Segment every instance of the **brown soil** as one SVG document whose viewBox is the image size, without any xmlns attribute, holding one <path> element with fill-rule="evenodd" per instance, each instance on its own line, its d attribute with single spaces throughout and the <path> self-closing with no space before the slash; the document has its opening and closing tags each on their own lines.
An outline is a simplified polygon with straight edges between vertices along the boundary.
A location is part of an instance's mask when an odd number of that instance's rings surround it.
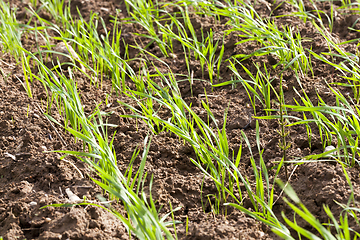
<svg viewBox="0 0 360 240">
<path fill-rule="evenodd" d="M 45 205 L 66 202 L 65 188 L 69 188 L 80 197 L 85 196 L 91 200 L 96 200 L 96 195 L 102 193 L 101 189 L 90 180 L 89 175 L 94 175 L 88 169 L 85 164 L 73 157 L 67 156 L 62 160 L 59 153 L 43 152 L 54 150 L 81 150 L 82 146 L 60 127 L 51 125 L 42 113 L 46 104 L 47 94 L 40 82 L 34 82 L 32 87 L 34 98 L 30 99 L 21 83 L 24 79 L 21 67 L 8 53 L 1 54 L 0 68 L 10 77 L 0 77 L 0 235 L 7 239 L 126 239 L 129 237 L 124 226 L 110 213 L 95 207 L 53 208 L 38 209 Z M 209 179 L 205 179 L 201 195 L 203 175 L 190 161 L 191 156 L 195 158 L 194 151 L 173 135 L 163 132 L 153 137 L 145 171 L 154 175 L 153 198 L 157 200 L 157 206 L 164 205 L 160 213 L 169 213 L 169 201 L 173 207 L 182 206 L 182 209 L 175 213 L 175 218 L 183 222 L 189 219 L 188 235 L 184 224 L 178 224 L 177 229 L 178 239 L 278 239 L 268 227 L 234 209 L 228 209 L 228 215 L 212 215 L 206 194 L 216 193 L 216 188 Z M 296 169 L 290 182 L 307 208 L 322 222 L 327 222 L 328 218 L 323 209 L 323 204 L 327 204 L 336 218 L 343 210 L 334 201 L 346 204 L 350 193 L 350 189 L 340 165 L 328 162 L 302 164 Z M 125 172 L 136 146 L 141 147 L 150 129 L 142 122 L 119 117 L 128 110 L 118 105 L 117 100 L 128 101 L 125 97 L 117 95 L 111 91 L 111 83 L 105 81 L 101 89 L 89 86 L 87 78 L 76 72 L 85 112 L 91 112 L 97 103 L 104 101 L 106 94 L 110 94 L 108 106 L 102 105 L 103 111 L 114 111 L 107 121 L 117 125 L 114 144 L 120 169 Z M 215 88 L 208 99 L 212 112 L 221 125 L 225 110 L 230 102 L 227 124 L 227 131 L 230 149 L 237 150 L 242 142 L 241 131 L 249 121 L 248 108 L 249 100 L 244 89 L 239 83 L 235 89 L 229 87 Z M 335 97 L 327 91 L 326 83 L 343 81 L 334 72 L 332 68 L 318 61 L 313 61 L 315 77 L 307 76 L 301 77 L 301 82 L 308 95 L 315 103 L 317 98 L 316 91 L 325 101 L 334 102 Z M 292 145 L 288 156 L 300 157 L 323 152 L 322 144 L 317 129 L 313 128 L 312 147 L 309 148 L 306 130 L 303 126 L 292 127 L 289 138 Z M 279 134 L 275 131 L 280 128 L 277 122 L 260 120 L 261 145 L 264 149 L 265 160 L 269 168 L 282 157 L 278 146 Z M 126 10 L 123 4 L 109 0 L 97 1 L 93 0 L 81 1 L 76 0 L 71 2 L 73 8 L 78 7 L 85 19 L 92 11 L 98 11 L 110 26 L 109 15 L 116 15 L 116 9 L 123 9 L 119 17 L 126 18 Z M 285 24 L 296 26 L 304 37 L 312 39 L 304 45 L 319 53 L 327 49 L 327 45 L 309 22 L 305 24 L 296 17 L 284 17 L 275 20 L 278 25 Z M 188 81 L 180 83 L 180 88 L 185 101 L 192 104 L 193 109 L 202 117 L 206 117 L 200 102 L 204 97 L 204 90 L 211 92 L 211 85 L 202 81 L 195 81 L 191 88 Z M 350 32 L 345 26 L 351 26 L 354 19 L 339 14 L 336 20 L 333 34 L 336 39 L 343 41 L 359 37 L 360 32 Z M 240 38 L 233 34 L 226 39 L 225 59 L 234 53 L 250 53 L 259 46 L 255 44 L 246 44 L 234 45 Z M 187 73 L 181 47 L 175 47 L 176 59 L 161 57 L 164 61 L 173 66 L 173 73 Z M 196 17 L 193 22 L 205 31 L 212 27 L 216 33 L 226 30 L 224 23 L 214 23 L 211 19 Z M 297 81 L 289 70 L 285 75 L 287 89 L 285 93 L 286 103 L 293 103 L 293 98 L 297 96 L 291 88 L 298 87 Z M 347 169 L 354 188 L 355 200 L 360 201 L 360 181 L 358 168 Z M 251 179 L 252 173 L 248 150 L 244 142 L 244 149 L 240 170 Z M 139 38 L 132 33 L 143 31 L 137 26 L 127 24 L 124 28 L 124 40 L 130 43 Z M 19 0 L 9 1 L 18 8 L 18 21 L 29 19 L 29 15 L 25 9 L 27 3 Z M 290 208 L 280 199 L 273 208 L 280 220 L 282 210 L 292 219 Z M 244 130 L 250 140 L 252 151 L 257 152 L 254 124 L 254 119 L 250 127 Z M 252 61 L 264 63 L 271 69 L 270 63 L 277 60 L 264 57 L 258 57 L 246 62 L 246 66 L 253 70 Z M 281 15 L 296 11 L 289 4 L 284 3 L 272 14 Z M 199 63 L 194 61 L 191 65 L 194 72 L 194 78 L 203 78 Z M 221 71 L 222 81 L 230 80 L 230 70 L 224 65 Z M 30 38 L 23 38 L 23 45 L 32 51 L 34 40 Z M 151 45 L 149 51 L 156 55 L 161 56 L 160 48 Z M 355 52 L 356 42 L 344 46 L 348 51 Z M 319 3 L 319 9 L 329 12 L 328 3 Z M 54 104 L 51 113 L 56 119 L 61 120 Z M 258 10 L 264 17 L 270 15 L 266 7 Z M 257 106 L 258 115 L 264 115 L 262 107 Z M 351 93 L 351 89 L 344 88 L 340 91 Z M 273 9 L 272 0 L 265 3 Z M 279 70 L 272 70 L 272 75 L 278 74 Z M 43 18 L 51 16 L 41 12 Z M 133 67 L 139 66 L 139 62 L 134 62 Z M 352 223 L 351 228 L 359 229 Z M 134 49 L 130 55 L 137 54 Z M 301 226 L 308 227 L 304 221 Z M 59 137 L 64 139 L 66 147 Z M 143 39 L 144 45 L 149 40 Z M 359 29 L 359 23 L 354 27 Z M 289 166 L 290 171 L 295 166 Z"/>
</svg>

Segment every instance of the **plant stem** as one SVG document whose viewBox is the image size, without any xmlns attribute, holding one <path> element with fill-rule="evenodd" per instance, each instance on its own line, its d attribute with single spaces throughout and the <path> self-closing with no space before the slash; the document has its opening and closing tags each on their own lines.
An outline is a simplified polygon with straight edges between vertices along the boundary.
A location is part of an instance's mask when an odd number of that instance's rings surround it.
<svg viewBox="0 0 360 240">
<path fill-rule="evenodd" d="M 281 129 L 279 133 L 281 138 L 280 142 L 279 143 L 279 147 L 281 148 L 282 152 L 282 159 L 281 163 L 284 164 L 286 181 L 288 181 L 288 173 L 287 166 L 283 163 L 286 162 L 286 150 L 290 148 L 291 144 L 286 142 L 287 134 L 288 136 L 289 132 L 285 132 L 286 119 L 284 117 L 284 95 L 282 85 L 282 77 L 280 77 L 280 89 L 279 100 L 280 106 L 279 104 L 280 112 L 280 123 Z"/>
</svg>

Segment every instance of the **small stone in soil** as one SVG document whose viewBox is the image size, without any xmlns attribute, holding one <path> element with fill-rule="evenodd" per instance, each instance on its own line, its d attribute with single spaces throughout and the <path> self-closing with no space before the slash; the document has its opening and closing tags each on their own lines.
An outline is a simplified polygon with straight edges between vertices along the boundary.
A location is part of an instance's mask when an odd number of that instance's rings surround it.
<svg viewBox="0 0 360 240">
<path fill-rule="evenodd" d="M 324 149 L 324 153 L 335 149 L 335 147 L 331 145 L 329 146 L 328 146 Z M 337 153 L 334 152 L 332 152 L 326 155 L 327 156 L 333 156 Z"/>
<path fill-rule="evenodd" d="M 79 197 L 72 192 L 69 188 L 66 188 L 65 191 L 68 196 L 70 204 L 71 203 L 78 203 L 82 201 Z"/>
<path fill-rule="evenodd" d="M 60 54 L 53 53 L 53 59 L 54 63 L 57 63 L 59 60 L 59 63 L 73 62 L 72 59 L 75 59 L 80 60 L 79 56 L 77 54 L 71 46 L 63 42 L 59 42 L 54 49 L 55 52 L 66 54 L 67 56 Z M 83 65 L 79 62 L 75 60 L 75 64 L 79 67 L 80 67 L 82 71 L 85 71 L 85 69 Z"/>
<path fill-rule="evenodd" d="M 7 157 L 9 157 L 13 159 L 14 160 L 16 160 L 16 157 L 13 155 L 6 152 L 4 155 Z"/>
<path fill-rule="evenodd" d="M 38 149 L 39 152 L 47 151 L 47 147 L 45 146 L 40 146 Z"/>
</svg>

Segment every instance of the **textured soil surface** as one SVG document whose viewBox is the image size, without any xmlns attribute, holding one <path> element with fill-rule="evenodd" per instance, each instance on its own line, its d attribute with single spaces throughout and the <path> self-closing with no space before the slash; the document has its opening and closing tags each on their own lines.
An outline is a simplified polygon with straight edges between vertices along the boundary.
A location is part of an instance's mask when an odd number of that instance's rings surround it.
<svg viewBox="0 0 360 240">
<path fill-rule="evenodd" d="M 21 66 L 8 53 L 1 53 L 0 67 L 8 77 L 0 77 L 0 235 L 7 239 L 129 239 L 125 227 L 111 214 L 99 208 L 79 206 L 68 208 L 39 208 L 49 204 L 64 203 L 68 200 L 64 190 L 68 188 L 79 197 L 97 201 L 96 195 L 102 194 L 102 190 L 90 180 L 89 176 L 93 176 L 85 164 L 76 158 L 46 151 L 59 150 L 82 150 L 82 145 L 75 142 L 71 135 L 44 117 L 47 95 L 43 86 L 35 80 L 32 86 L 34 98 L 28 97 L 22 83 L 24 78 Z M 195 157 L 194 151 L 175 136 L 165 132 L 153 136 L 145 169 L 149 176 L 154 175 L 153 196 L 159 206 L 163 205 L 161 213 L 169 212 L 169 202 L 175 207 L 182 206 L 181 210 L 175 212 L 175 218 L 183 222 L 189 219 L 188 235 L 184 223 L 177 226 L 178 239 L 278 239 L 269 228 L 235 209 L 228 209 L 227 216 L 212 214 L 207 195 L 216 193 L 215 185 L 194 166 L 190 159 Z M 320 221 L 327 222 L 328 218 L 323 209 L 323 204 L 327 204 L 335 216 L 339 216 L 342 209 L 335 201 L 346 204 L 350 193 L 349 187 L 341 166 L 332 162 L 319 162 L 299 165 L 296 169 L 289 164 L 290 172 L 294 170 L 290 182 L 304 204 Z M 102 110 L 113 113 L 107 120 L 118 127 L 109 129 L 110 133 L 116 132 L 114 143 L 120 170 L 125 171 L 136 147 L 141 147 L 150 130 L 143 122 L 119 117 L 130 110 L 118 104 L 118 100 L 132 103 L 123 96 L 119 96 L 111 91 L 111 81 L 104 81 L 102 88 L 91 87 L 86 77 L 77 71 L 78 86 L 86 112 L 90 113 L 108 95 L 108 104 L 101 104 Z M 240 171 L 251 180 L 252 174 L 249 151 L 241 136 L 241 130 L 251 121 L 250 127 L 243 130 L 248 137 L 253 151 L 257 157 L 257 148 L 255 138 L 255 120 L 250 120 L 249 98 L 240 83 L 235 89 L 230 86 L 215 88 L 207 100 L 215 117 L 222 124 L 225 110 L 229 106 L 226 129 L 228 136 L 230 149 L 237 151 L 243 142 L 243 150 Z M 313 60 L 314 75 L 300 77 L 303 87 L 311 99 L 317 99 L 317 92 L 326 102 L 333 103 L 335 99 L 325 83 L 344 82 L 329 65 Z M 290 127 L 289 139 L 292 144 L 288 154 L 293 158 L 324 152 L 317 130 L 313 127 L 311 148 L 309 147 L 306 129 L 302 126 Z M 278 147 L 278 121 L 259 120 L 261 143 L 267 167 L 272 168 L 273 162 L 281 160 L 281 153 Z M 116 9 L 120 9 L 119 18 L 128 17 L 123 2 L 112 1 L 76 0 L 71 3 L 74 9 L 78 8 L 85 19 L 91 10 L 99 12 L 111 29 L 110 15 L 116 15 Z M 294 17 L 275 18 L 276 24 L 294 26 L 298 28 L 303 37 L 311 39 L 303 44 L 317 53 L 327 50 L 326 44 L 313 26 Z M 188 81 L 180 82 L 182 96 L 200 116 L 207 118 L 200 100 L 205 100 L 204 91 L 211 93 L 211 85 L 204 81 L 194 81 L 191 87 Z M 337 15 L 332 36 L 340 42 L 360 37 L 360 32 L 350 31 L 347 27 L 352 26 L 358 16 L 352 15 Z M 248 54 L 260 47 L 256 43 L 234 44 L 241 39 L 234 34 L 225 39 L 224 60 L 235 53 Z M 172 71 L 179 74 L 187 72 L 181 46 L 174 46 L 176 58 L 164 58 L 157 46 L 153 45 L 148 50 L 173 67 Z M 284 2 L 280 7 L 276 8 L 272 1 L 262 1 L 257 10 L 264 16 L 268 16 L 270 9 L 276 9 L 272 15 L 281 15 L 296 11 L 292 6 Z M 215 33 L 225 31 L 227 26 L 221 22 L 216 23 L 205 17 L 193 17 L 194 25 L 205 32 L 211 27 Z M 291 72 L 284 71 L 286 102 L 291 104 L 296 96 L 292 87 L 299 88 L 298 82 Z M 136 24 L 123 26 L 123 40 L 130 44 L 142 39 L 144 45 L 150 41 L 134 34 L 142 31 Z M 275 60 L 265 57 L 253 57 L 244 64 L 255 73 L 252 61 L 267 65 L 273 76 L 281 70 L 270 68 Z M 356 200 L 360 201 L 360 181 L 358 168 L 348 169 Z M 17 16 L 19 21 L 26 21 L 29 17 L 26 0 L 9 2 L 18 8 Z M 280 197 L 273 209 L 281 220 L 281 210 L 291 219 L 293 214 Z M 29 51 L 35 51 L 35 39 L 23 37 L 23 44 Z M 200 64 L 195 61 L 191 64 L 195 79 L 202 79 Z M 224 63 L 221 71 L 222 81 L 230 81 L 231 73 Z M 342 46 L 349 52 L 355 52 L 356 42 Z M 330 13 L 329 3 L 319 3 L 318 8 Z M 61 121 L 54 103 L 51 110 L 54 118 Z M 51 20 L 51 15 L 41 11 L 40 16 Z M 264 111 L 260 105 L 256 109 L 258 115 L 264 115 Z M 339 88 L 344 93 L 352 94 L 351 89 Z M 139 62 L 133 61 L 133 68 L 138 69 Z M 138 54 L 136 50 L 130 50 L 130 55 Z M 349 223 L 356 230 L 360 230 L 354 224 Z M 245 207 L 250 207 L 250 203 L 245 202 Z M 359 22 L 353 28 L 359 29 Z M 276 197 L 281 192 L 277 188 Z M 204 79 L 209 80 L 205 73 Z M 307 229 L 306 223 L 301 223 Z"/>
</svg>

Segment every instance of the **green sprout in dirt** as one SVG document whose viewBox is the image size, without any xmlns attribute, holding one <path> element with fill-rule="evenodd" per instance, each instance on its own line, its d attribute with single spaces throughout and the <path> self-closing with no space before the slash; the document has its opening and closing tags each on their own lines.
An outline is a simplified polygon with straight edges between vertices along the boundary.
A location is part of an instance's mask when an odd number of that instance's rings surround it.
<svg viewBox="0 0 360 240">
<path fill-rule="evenodd" d="M 252 74 L 237 58 L 232 61 L 228 61 L 230 62 L 229 68 L 234 74 L 235 79 L 217 84 L 214 85 L 214 87 L 218 87 L 225 86 L 231 84 L 233 85 L 237 83 L 241 83 L 246 91 L 252 106 L 254 114 L 256 115 L 256 104 L 258 100 L 263 106 L 268 116 L 270 114 L 271 104 L 271 92 L 274 91 L 271 83 L 275 79 L 270 79 L 270 73 L 267 69 L 266 65 L 264 63 L 264 69 L 260 68 L 259 64 L 254 64 L 257 70 L 256 75 Z M 250 80 L 245 80 L 241 75 L 236 67 L 236 63 L 240 65 L 248 75 L 250 78 Z"/>
<path fill-rule="evenodd" d="M 338 150 L 342 150 L 344 154 L 335 157 L 342 158 L 344 163 L 349 166 L 355 166 L 356 163 L 359 164 L 358 158 L 360 151 L 358 145 L 358 138 L 360 135 L 360 120 L 359 116 L 360 110 L 357 106 L 353 107 L 354 103 L 347 100 L 341 93 L 330 87 L 331 92 L 336 96 L 336 106 L 331 106 L 325 103 L 318 94 L 319 102 L 319 106 L 313 106 L 311 102 L 307 102 L 307 104 L 303 106 L 299 105 L 286 105 L 286 108 L 292 111 L 301 112 L 310 112 L 315 117 L 312 119 L 305 119 L 302 121 L 298 121 L 289 125 L 290 127 L 296 124 L 306 124 L 313 122 L 319 126 L 319 130 L 324 131 L 328 141 L 323 142 L 331 145 L 331 141 L 334 135 L 338 143 Z M 319 156 L 315 156 L 311 155 L 307 157 L 309 159 L 323 157 L 324 153 Z"/>
<path fill-rule="evenodd" d="M 52 1 L 46 0 L 39 0 L 41 1 L 43 5 L 42 5 L 51 15 L 55 19 L 56 23 L 60 24 L 65 27 L 65 26 L 69 25 L 69 22 L 71 22 L 72 17 L 70 9 L 71 7 L 71 1 L 68 2 L 66 6 L 65 1 L 66 0 L 50 0 Z"/>
<path fill-rule="evenodd" d="M 15 58 L 17 62 L 21 55 L 22 57 L 21 50 L 22 46 L 21 39 L 22 34 L 24 30 L 16 20 L 16 9 L 12 10 L 9 5 L 4 1 L 0 1 L 0 51 L 7 51 L 12 54 Z"/>
<path fill-rule="evenodd" d="M 280 137 L 278 145 L 282 152 L 282 158 L 279 164 L 280 169 L 283 165 L 286 179 L 286 181 L 288 181 L 289 175 L 288 176 L 287 161 L 287 151 L 291 146 L 291 144 L 287 139 L 290 132 L 286 130 L 287 124 L 288 126 L 287 106 L 285 103 L 283 87 L 283 82 L 282 75 L 280 75 L 279 84 L 279 93 L 277 93 L 272 85 L 270 85 L 271 89 L 274 93 L 275 94 L 278 101 L 278 102 L 274 101 L 275 104 L 278 105 L 279 109 L 277 111 L 280 113 L 278 115 L 258 116 L 254 118 L 263 119 L 276 119 L 279 121 L 280 129 L 281 130 L 277 130 L 278 133 Z M 275 111 L 274 109 L 270 108 L 269 107 L 268 111 Z"/>
<path fill-rule="evenodd" d="M 283 90 L 282 83 L 282 78 L 280 78 L 280 83 L 279 104 L 279 119 L 280 131 L 278 131 L 280 138 L 279 143 L 279 147 L 282 151 L 282 159 L 280 165 L 284 165 L 286 181 L 288 181 L 289 178 L 286 160 L 287 160 L 287 150 L 291 147 L 291 143 L 287 142 L 287 138 L 290 132 L 285 130 L 287 123 L 287 121 L 285 117 L 284 119 L 284 114 L 286 114 L 286 109 L 284 105 L 285 103 Z"/>
<path fill-rule="evenodd" d="M 129 22 L 134 22 L 141 25 L 150 35 L 138 34 L 140 36 L 146 37 L 150 39 L 158 45 L 162 53 L 167 57 L 169 56 L 167 50 L 169 47 L 159 36 L 156 27 L 156 25 L 160 19 L 159 18 L 159 14 L 160 10 L 156 8 L 159 2 L 155 1 L 142 1 L 144 0 L 138 1 L 129 0 L 125 1 L 129 15 L 133 18 Z"/>
<path fill-rule="evenodd" d="M 276 181 L 292 201 L 290 201 L 286 198 L 283 199 L 286 204 L 295 212 L 294 221 L 292 221 L 285 216 L 284 212 L 281 213 L 283 218 L 288 225 L 294 230 L 298 233 L 299 239 L 302 239 L 301 235 L 308 239 L 321 240 L 321 239 L 336 240 L 349 240 L 353 239 L 355 240 L 359 238 L 360 234 L 353 229 L 349 228 L 349 217 L 353 218 L 359 224 L 358 218 L 355 213 L 360 211 L 360 209 L 356 207 L 350 207 L 349 203 L 346 205 L 339 204 L 344 210 L 339 217 L 340 221 L 336 220 L 333 214 L 328 206 L 324 205 L 323 204 L 323 208 L 329 218 L 329 223 L 321 223 L 305 206 L 297 195 L 294 190 L 289 184 L 285 184 L 279 179 Z M 316 230 L 316 234 L 298 225 L 295 216 L 299 216 L 300 217 Z M 281 237 L 285 239 L 290 239 L 285 235 L 276 229 L 272 229 L 272 231 Z M 342 165 L 344 173 L 347 179 L 351 186 L 348 175 L 347 174 L 344 165 Z M 336 230 L 336 235 L 332 235 L 334 231 L 331 231 L 330 227 Z M 353 200 L 353 195 L 349 200 L 349 201 Z"/>
<path fill-rule="evenodd" d="M 324 38 L 328 44 L 329 52 L 325 53 L 318 54 L 312 51 L 308 51 L 316 58 L 328 64 L 336 69 L 341 74 L 340 76 L 348 81 L 348 84 L 342 83 L 333 83 L 341 86 L 351 87 L 353 91 L 354 97 L 358 105 L 360 101 L 360 86 L 359 82 L 360 76 L 360 66 L 359 61 L 360 57 L 359 56 L 357 48 L 354 53 L 344 51 L 341 46 L 352 41 L 345 42 L 343 43 L 337 44 L 335 39 L 326 31 L 321 28 L 313 21 L 313 24 L 319 32 Z M 341 59 L 341 63 L 335 63 L 335 61 L 327 59 L 327 57 L 331 57 L 331 59 L 337 58 Z"/>
<path fill-rule="evenodd" d="M 283 25 L 283 30 L 279 29 L 275 23 L 275 22 L 267 20 L 261 18 L 251 6 L 244 4 L 243 6 L 232 9 L 224 13 L 231 19 L 231 26 L 233 27 L 230 32 L 240 32 L 242 33 L 238 36 L 244 39 L 236 43 L 237 45 L 252 41 L 259 43 L 264 47 L 256 50 L 251 54 L 247 54 L 239 53 L 233 57 L 242 58 L 242 61 L 254 56 L 274 55 L 280 60 L 273 66 L 284 65 L 296 71 L 298 71 L 302 74 L 306 74 L 311 68 L 311 61 L 306 55 L 303 47 L 302 46 L 302 41 L 301 37 L 298 33 L 294 33 L 293 29 Z"/>
</svg>

